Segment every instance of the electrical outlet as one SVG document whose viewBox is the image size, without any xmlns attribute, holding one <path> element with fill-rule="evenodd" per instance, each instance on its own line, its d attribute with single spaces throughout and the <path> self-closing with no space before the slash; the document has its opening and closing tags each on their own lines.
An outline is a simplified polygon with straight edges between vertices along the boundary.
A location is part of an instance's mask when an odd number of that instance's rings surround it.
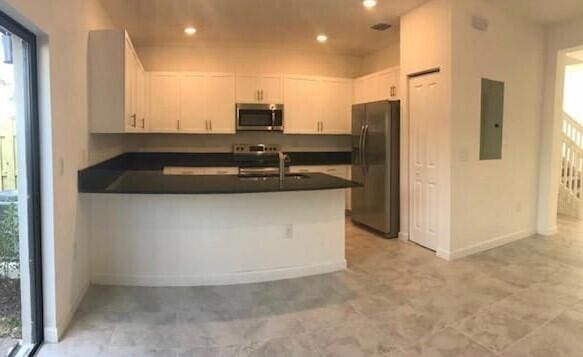
<svg viewBox="0 0 583 357">
<path fill-rule="evenodd" d="M 293 225 L 291 224 L 287 224 L 285 228 L 285 239 L 292 239 L 294 234 Z"/>
</svg>

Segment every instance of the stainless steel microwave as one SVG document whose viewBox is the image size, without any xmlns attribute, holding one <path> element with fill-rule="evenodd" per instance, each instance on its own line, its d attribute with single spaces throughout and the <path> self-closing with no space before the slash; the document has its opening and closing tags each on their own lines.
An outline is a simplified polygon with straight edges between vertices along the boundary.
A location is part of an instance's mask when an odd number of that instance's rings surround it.
<svg viewBox="0 0 583 357">
<path fill-rule="evenodd" d="M 284 125 L 283 121 L 284 117 L 284 108 L 283 104 L 237 104 L 236 109 L 236 125 L 237 131 L 283 131 Z"/>
</svg>

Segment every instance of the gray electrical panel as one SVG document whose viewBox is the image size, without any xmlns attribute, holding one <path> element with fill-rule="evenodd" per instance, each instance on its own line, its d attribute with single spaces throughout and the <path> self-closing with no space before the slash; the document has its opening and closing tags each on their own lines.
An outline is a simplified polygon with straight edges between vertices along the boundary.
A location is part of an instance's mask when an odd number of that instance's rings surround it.
<svg viewBox="0 0 583 357">
<path fill-rule="evenodd" d="M 481 88 L 481 122 L 480 145 L 480 160 L 498 160 L 502 158 L 503 128 L 504 100 L 504 82 L 496 81 L 488 79 L 482 79 Z"/>
</svg>

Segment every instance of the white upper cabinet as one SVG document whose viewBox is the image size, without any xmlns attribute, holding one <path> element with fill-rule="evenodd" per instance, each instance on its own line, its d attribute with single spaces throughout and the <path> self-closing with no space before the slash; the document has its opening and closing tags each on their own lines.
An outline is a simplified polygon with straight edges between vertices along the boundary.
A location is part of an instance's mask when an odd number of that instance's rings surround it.
<svg viewBox="0 0 583 357">
<path fill-rule="evenodd" d="M 236 99 L 238 103 L 263 103 L 278 104 L 283 103 L 283 79 L 281 75 L 277 74 L 238 74 L 236 81 Z"/>
<path fill-rule="evenodd" d="M 284 80 L 284 93 L 285 97 L 284 106 L 284 132 L 290 134 L 319 134 L 320 108 L 318 95 L 319 89 L 319 80 L 311 77 L 295 76 L 286 76 Z"/>
<path fill-rule="evenodd" d="M 321 121 L 320 128 L 322 134 L 351 134 L 351 119 L 352 103 L 353 81 L 346 79 L 326 79 L 321 79 L 319 95 L 321 107 Z"/>
<path fill-rule="evenodd" d="M 235 133 L 235 77 L 233 73 L 228 73 L 152 72 L 150 76 L 150 111 L 151 115 L 150 126 L 150 132 L 167 132 L 221 134 Z"/>
<path fill-rule="evenodd" d="M 399 100 L 400 96 L 399 89 L 399 78 L 400 72 L 398 67 L 395 67 L 355 79 L 354 88 L 353 100 L 355 104 L 358 104 L 383 100 Z"/>
<path fill-rule="evenodd" d="M 179 75 L 175 73 L 157 73 L 155 72 L 150 74 L 150 131 L 155 132 L 174 132 L 179 130 L 180 124 L 180 95 L 181 79 Z"/>
<path fill-rule="evenodd" d="M 351 134 L 351 112 L 353 85 L 352 79 L 299 76 L 285 76 L 284 83 L 284 102 L 285 106 L 284 119 L 284 132 L 290 134 Z"/>
<path fill-rule="evenodd" d="M 209 126 L 209 132 L 219 134 L 226 134 L 235 133 L 235 75 L 231 73 L 222 74 L 217 73 L 213 74 L 209 74 L 207 78 L 207 102 Z"/>
<path fill-rule="evenodd" d="M 127 33 L 122 30 L 101 30 L 89 32 L 89 61 L 88 65 L 90 130 L 94 133 L 118 133 L 139 132 L 147 130 L 146 95 L 145 82 L 144 78 L 146 74 Z"/>
<path fill-rule="evenodd" d="M 176 128 L 181 131 L 193 133 L 205 133 L 208 128 L 208 120 L 207 116 L 208 110 L 207 101 L 206 74 L 189 74 L 181 74 L 179 80 L 180 84 L 179 111 L 179 123 Z"/>
</svg>

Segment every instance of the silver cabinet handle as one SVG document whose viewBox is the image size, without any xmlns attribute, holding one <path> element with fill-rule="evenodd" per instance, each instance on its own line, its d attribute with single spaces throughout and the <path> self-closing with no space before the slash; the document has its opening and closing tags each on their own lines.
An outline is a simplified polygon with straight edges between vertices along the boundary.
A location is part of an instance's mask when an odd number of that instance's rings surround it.
<svg viewBox="0 0 583 357">
<path fill-rule="evenodd" d="M 324 124 L 322 120 L 321 122 L 321 131 L 323 134 L 324 130 Z"/>
<path fill-rule="evenodd" d="M 141 118 L 142 124 L 142 128 L 145 129 L 145 118 Z"/>
<path fill-rule="evenodd" d="M 205 131 L 208 131 L 208 120 L 205 120 Z"/>
<path fill-rule="evenodd" d="M 130 117 L 132 118 L 132 122 L 131 126 L 133 126 L 135 128 L 137 124 L 136 125 L 137 116 L 136 114 L 132 114 Z"/>
<path fill-rule="evenodd" d="M 212 124 L 212 120 L 209 120 L 209 131 L 212 131 L 213 129 Z"/>
<path fill-rule="evenodd" d="M 180 130 L 180 120 L 177 120 L 177 130 Z"/>
</svg>

